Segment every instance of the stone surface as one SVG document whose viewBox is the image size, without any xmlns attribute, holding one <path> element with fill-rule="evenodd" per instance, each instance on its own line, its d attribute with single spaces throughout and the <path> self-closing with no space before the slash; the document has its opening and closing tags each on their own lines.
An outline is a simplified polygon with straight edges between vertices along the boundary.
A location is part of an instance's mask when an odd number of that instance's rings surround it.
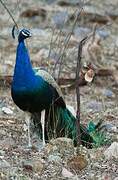
<svg viewBox="0 0 118 180">
<path fill-rule="evenodd" d="M 23 169 L 26 171 L 33 171 L 33 165 L 31 160 L 26 160 L 28 161 L 24 161 L 23 164 Z"/>
<path fill-rule="evenodd" d="M 35 159 L 33 160 L 28 160 L 23 162 L 23 167 L 25 171 L 29 171 L 38 172 L 36 173 L 41 174 L 44 168 L 44 163 L 43 165 L 44 162 L 40 159 L 36 159 L 38 160 Z"/>
<path fill-rule="evenodd" d="M 62 176 L 66 178 L 70 178 L 74 176 L 74 174 L 73 174 L 65 168 L 62 168 Z"/>
<path fill-rule="evenodd" d="M 114 158 L 118 158 L 118 143 L 117 142 L 113 142 L 109 148 L 105 150 L 104 154 L 106 159 L 110 159 L 114 157 Z"/>
<path fill-rule="evenodd" d="M 6 107 L 2 107 L 2 111 L 6 114 L 8 115 L 12 115 L 13 113 L 13 112 L 10 108 Z"/>
<path fill-rule="evenodd" d="M 33 162 L 33 170 L 39 174 L 41 174 L 44 168 L 44 162 L 43 164 L 42 160 L 36 160 L 34 161 Z"/>
<path fill-rule="evenodd" d="M 74 152 L 74 147 L 72 139 L 61 137 L 63 138 L 59 138 L 51 140 L 50 143 L 51 144 L 55 147 L 54 151 L 56 151 L 61 154 L 63 155 L 61 156 L 68 156 L 73 154 Z"/>
<path fill-rule="evenodd" d="M 87 105 L 87 107 L 91 110 L 95 112 L 98 112 L 103 110 L 103 106 L 101 102 L 94 101 L 90 101 Z"/>
<path fill-rule="evenodd" d="M 11 167 L 10 166 L 10 164 L 5 160 L 0 158 L 0 169 L 5 168 Z"/>
<path fill-rule="evenodd" d="M 109 123 L 104 125 L 105 128 L 108 132 L 112 132 L 117 133 L 118 130 L 117 127 Z"/>
<path fill-rule="evenodd" d="M 59 163 L 63 161 L 62 160 L 60 156 L 56 155 L 49 155 L 48 159 L 49 163 L 51 161 Z"/>
<path fill-rule="evenodd" d="M 114 93 L 109 89 L 105 89 L 103 92 L 103 96 L 104 94 L 105 96 L 110 98 L 113 97 L 114 97 Z"/>
<path fill-rule="evenodd" d="M 86 159 L 83 155 L 77 155 L 79 156 L 72 157 L 68 162 L 68 166 L 74 170 L 77 171 L 84 169 L 87 165 L 88 163 Z"/>
</svg>

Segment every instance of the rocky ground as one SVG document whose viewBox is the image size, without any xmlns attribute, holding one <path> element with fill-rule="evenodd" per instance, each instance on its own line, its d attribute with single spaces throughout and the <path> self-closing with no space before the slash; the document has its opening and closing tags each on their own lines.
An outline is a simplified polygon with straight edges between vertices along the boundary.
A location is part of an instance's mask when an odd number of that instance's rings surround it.
<svg viewBox="0 0 118 180">
<path fill-rule="evenodd" d="M 92 82 L 80 87 L 81 99 L 81 122 L 86 125 L 90 121 L 97 122 L 101 119 L 105 127 L 105 131 L 110 142 L 103 146 L 96 147 L 92 149 L 87 149 L 81 146 L 78 153 L 70 139 L 64 138 L 53 139 L 43 149 L 34 134 L 32 137 L 33 148 L 27 149 L 27 125 L 24 119 L 24 113 L 15 106 L 11 98 L 10 90 L 10 86 L 15 60 L 15 52 L 17 40 L 12 39 L 11 32 L 13 26 L 13 22 L 4 8 L 0 3 L 0 90 L 0 179 L 19 179 L 23 180 L 38 179 L 67 179 L 105 180 L 118 180 L 118 142 L 117 130 L 118 126 L 118 59 L 118 0 L 112 0 L 112 2 L 108 0 L 100 1 L 86 0 L 81 15 L 76 20 L 76 12 L 81 10 L 82 2 L 78 0 L 38 1 L 34 0 L 26 1 L 16 1 L 12 0 L 4 2 L 12 14 L 19 27 L 19 28 L 26 27 L 31 29 L 33 37 L 26 42 L 30 51 L 32 62 L 34 66 L 42 66 L 52 73 L 56 79 L 59 77 L 59 81 L 66 100 L 67 104 L 73 106 L 76 110 L 76 97 L 74 81 L 77 55 L 77 47 L 81 39 L 92 32 L 93 34 L 86 43 L 83 48 L 82 61 L 82 67 L 86 64 L 91 63 L 95 73 L 94 78 Z M 57 64 L 56 69 L 54 64 Z"/>
</svg>

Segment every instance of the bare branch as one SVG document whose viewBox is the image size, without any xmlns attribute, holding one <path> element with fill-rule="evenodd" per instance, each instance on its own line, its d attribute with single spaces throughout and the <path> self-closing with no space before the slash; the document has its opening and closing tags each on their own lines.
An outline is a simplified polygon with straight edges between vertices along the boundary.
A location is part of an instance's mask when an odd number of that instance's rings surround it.
<svg viewBox="0 0 118 180">
<path fill-rule="evenodd" d="M 77 145 L 79 146 L 81 144 L 81 140 L 80 125 L 80 91 L 79 87 L 80 75 L 81 63 L 82 49 L 83 45 L 86 41 L 88 37 L 86 36 L 85 38 L 80 41 L 78 48 L 78 56 L 77 60 L 76 73 L 76 89 L 77 103 L 77 109 L 76 120 L 77 134 Z"/>
<path fill-rule="evenodd" d="M 75 27 L 79 17 L 81 14 L 83 10 L 83 8 L 80 9 L 75 11 L 74 14 L 75 16 L 76 14 L 72 27 L 71 32 L 68 33 L 64 41 L 64 45 L 60 51 L 59 55 L 60 53 L 60 55 L 57 61 L 54 66 L 53 71 L 53 75 L 54 77 L 55 70 L 57 66 L 58 63 L 60 63 L 58 74 L 58 79 L 59 79 L 61 71 L 62 64 L 64 55 L 68 47 L 69 42 L 71 37 L 73 33 L 73 31 Z"/>
</svg>

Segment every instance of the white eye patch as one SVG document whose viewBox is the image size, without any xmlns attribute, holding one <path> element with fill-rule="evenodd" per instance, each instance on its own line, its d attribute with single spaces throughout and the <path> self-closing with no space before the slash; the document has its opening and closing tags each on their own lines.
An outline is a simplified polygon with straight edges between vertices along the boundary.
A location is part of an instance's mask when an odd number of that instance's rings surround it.
<svg viewBox="0 0 118 180">
<path fill-rule="evenodd" d="M 22 31 L 22 34 L 27 37 L 29 34 L 30 33 L 24 33 L 26 32 Z"/>
</svg>

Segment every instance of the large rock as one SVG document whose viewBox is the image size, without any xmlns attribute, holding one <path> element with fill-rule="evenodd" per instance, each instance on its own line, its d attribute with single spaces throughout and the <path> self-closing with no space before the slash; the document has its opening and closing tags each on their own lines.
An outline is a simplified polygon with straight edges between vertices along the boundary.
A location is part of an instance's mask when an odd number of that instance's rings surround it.
<svg viewBox="0 0 118 180">
<path fill-rule="evenodd" d="M 62 137 L 55 139 L 51 140 L 50 144 L 51 144 L 55 147 L 54 150 L 55 151 L 56 151 L 61 154 L 63 155 L 61 156 L 67 156 L 65 157 L 70 156 L 72 156 L 74 153 L 74 147 L 72 139 L 67 138 L 63 137 Z"/>
<path fill-rule="evenodd" d="M 31 171 L 35 172 L 39 174 L 41 174 L 44 168 L 44 164 L 43 160 L 39 159 L 36 160 L 36 159 L 32 160 L 27 160 L 23 162 L 23 168 L 24 170 L 30 172 L 28 171 L 32 172 Z"/>
<path fill-rule="evenodd" d="M 109 148 L 107 149 L 106 150 L 104 153 L 106 159 L 110 159 L 114 157 L 114 158 L 118 158 L 118 143 L 117 142 L 113 142 Z"/>
</svg>

